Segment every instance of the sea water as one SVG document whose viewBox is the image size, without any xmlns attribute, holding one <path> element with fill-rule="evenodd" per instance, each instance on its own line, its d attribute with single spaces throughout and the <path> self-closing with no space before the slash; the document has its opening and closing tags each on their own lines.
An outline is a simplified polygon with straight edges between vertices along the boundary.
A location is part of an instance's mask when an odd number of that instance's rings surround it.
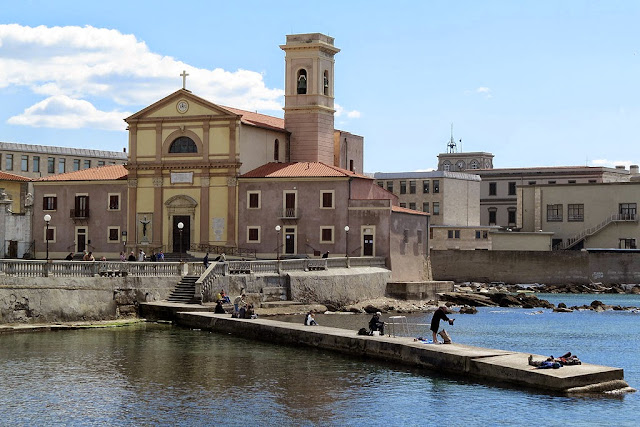
<svg viewBox="0 0 640 427">
<path fill-rule="evenodd" d="M 0 336 L 0 425 L 15 425 L 369 425 L 639 425 L 640 393 L 611 396 L 568 397 L 492 384 L 361 358 L 355 358 L 320 350 L 250 341 L 233 336 L 149 323 L 117 328 L 20 334 Z M 623 368 L 629 385 L 640 388 L 640 313 L 625 311 L 554 313 L 546 309 L 480 308 L 476 315 L 455 315 L 455 325 L 446 327 L 455 342 L 557 357 L 569 350 L 585 362 Z M 595 299 L 614 305 L 640 306 L 640 295 L 540 295 L 554 303 L 565 302 L 568 306 L 588 304 Z M 367 326 L 370 315 L 316 315 L 318 323 L 355 329 Z M 406 314 L 412 335 L 427 335 L 431 314 Z M 303 322 L 301 317 L 289 317 L 288 321 Z"/>
</svg>

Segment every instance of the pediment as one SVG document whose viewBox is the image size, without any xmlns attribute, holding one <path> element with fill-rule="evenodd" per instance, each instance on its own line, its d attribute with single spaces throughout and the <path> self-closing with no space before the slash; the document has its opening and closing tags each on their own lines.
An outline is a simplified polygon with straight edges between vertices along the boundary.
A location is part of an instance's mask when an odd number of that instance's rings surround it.
<svg viewBox="0 0 640 427">
<path fill-rule="evenodd" d="M 124 122 L 131 123 L 148 119 L 152 120 L 166 118 L 182 120 L 192 117 L 213 116 L 221 117 L 238 118 L 239 116 L 229 111 L 222 107 L 195 95 L 186 89 L 181 89 L 177 91 L 126 118 Z M 187 110 L 183 112 L 178 109 L 178 103 L 181 101 L 186 101 Z"/>
</svg>

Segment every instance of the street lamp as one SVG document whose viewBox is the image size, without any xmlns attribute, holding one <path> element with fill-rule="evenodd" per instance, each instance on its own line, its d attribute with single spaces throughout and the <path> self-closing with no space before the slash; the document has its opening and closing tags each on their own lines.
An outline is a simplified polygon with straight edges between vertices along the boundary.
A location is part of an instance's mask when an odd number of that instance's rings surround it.
<svg viewBox="0 0 640 427">
<path fill-rule="evenodd" d="M 183 231 L 184 226 L 183 222 L 179 222 L 177 225 L 177 226 L 179 230 L 179 240 L 180 238 L 179 244 L 180 254 L 180 258 L 182 261 L 182 245 L 183 239 L 182 241 Z"/>
<path fill-rule="evenodd" d="M 280 248 L 280 239 L 279 234 L 280 236 L 281 226 L 276 224 L 275 229 L 277 233 L 277 259 L 279 262 Z"/>
<path fill-rule="evenodd" d="M 45 235 L 46 245 L 46 258 L 48 261 L 49 257 L 49 233 L 48 235 L 49 228 L 49 224 L 51 220 L 51 215 L 47 214 L 44 215 L 44 220 L 46 224 L 46 231 Z"/>
<path fill-rule="evenodd" d="M 349 256 L 348 245 L 349 241 L 348 239 L 348 235 L 350 228 L 347 224 L 344 228 L 345 233 L 346 237 L 345 244 L 345 250 L 347 261 L 347 268 L 349 265 Z"/>
</svg>

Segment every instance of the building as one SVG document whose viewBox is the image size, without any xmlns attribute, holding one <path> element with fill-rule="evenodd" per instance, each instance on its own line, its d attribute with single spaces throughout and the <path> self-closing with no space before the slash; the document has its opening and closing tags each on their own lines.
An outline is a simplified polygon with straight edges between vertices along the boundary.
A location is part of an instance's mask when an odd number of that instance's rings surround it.
<svg viewBox="0 0 640 427">
<path fill-rule="evenodd" d="M 314 256 L 374 256 L 387 258 L 393 281 L 420 281 L 428 279 L 429 273 L 425 262 L 428 252 L 428 214 L 398 207 L 397 196 L 375 185 L 374 180 L 366 176 L 320 162 L 297 162 L 293 163 L 269 163 L 239 177 L 239 245 L 256 251 L 258 257 L 271 257 L 274 252 L 283 256 L 303 254 Z"/>
<path fill-rule="evenodd" d="M 32 243 L 31 236 L 31 211 L 33 203 L 33 195 L 27 192 L 30 179 L 22 176 L 0 171 L 0 253 L 6 258 L 21 258 L 30 253 Z"/>
<path fill-rule="evenodd" d="M 630 182 L 610 182 L 555 184 L 541 184 L 519 186 L 518 205 L 523 214 L 522 223 L 517 226 L 524 231 L 553 233 L 552 240 L 553 249 L 613 248 L 622 249 L 636 249 L 640 236 L 637 207 L 640 196 L 640 176 L 636 172 Z"/>
<path fill-rule="evenodd" d="M 430 249 L 442 250 L 449 249 L 491 249 L 490 232 L 494 227 L 480 226 L 480 192 L 481 182 L 479 176 L 470 173 L 447 171 L 433 171 L 429 172 L 375 173 L 373 176 L 377 184 L 398 196 L 399 206 L 414 210 L 430 213 Z"/>
<path fill-rule="evenodd" d="M 0 142 L 0 170 L 30 178 L 39 178 L 94 167 L 109 165 L 124 165 L 127 161 L 127 153 L 97 150 L 60 147 L 4 142 Z"/>
<path fill-rule="evenodd" d="M 55 175 L 34 181 L 33 236 L 35 243 L 35 256 L 43 259 L 48 251 L 50 259 L 62 259 L 70 253 L 80 254 L 84 251 L 92 251 L 97 260 L 103 256 L 111 259 L 117 259 L 120 252 L 124 250 L 127 240 L 126 226 L 127 210 L 126 200 L 127 190 L 127 171 L 123 165 L 112 165 Z M 49 222 L 45 222 L 45 214 L 50 216 Z"/>
<path fill-rule="evenodd" d="M 125 119 L 129 126 L 128 199 L 128 227 L 131 245 L 179 252 L 178 223 L 183 223 L 183 246 L 187 248 L 204 246 L 237 247 L 239 232 L 237 177 L 270 162 L 322 162 L 328 165 L 345 165 L 353 172 L 362 173 L 362 137 L 334 129 L 333 57 L 339 50 L 333 44 L 333 38 L 316 34 L 287 35 L 287 44 L 280 46 L 285 52 L 285 111 L 283 119 L 217 105 L 193 94 L 186 89 L 186 72 L 183 77 L 183 88 Z"/>
</svg>

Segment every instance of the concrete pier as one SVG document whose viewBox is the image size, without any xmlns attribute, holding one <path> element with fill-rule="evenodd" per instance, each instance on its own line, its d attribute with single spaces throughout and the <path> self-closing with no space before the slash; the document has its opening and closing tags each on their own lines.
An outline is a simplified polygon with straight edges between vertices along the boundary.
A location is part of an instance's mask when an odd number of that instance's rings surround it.
<svg viewBox="0 0 640 427">
<path fill-rule="evenodd" d="M 590 364 L 567 366 L 557 369 L 537 369 L 528 365 L 528 354 L 469 346 L 455 343 L 446 345 L 425 344 L 406 337 L 386 337 L 358 336 L 355 331 L 321 326 L 309 326 L 265 319 L 235 319 L 226 314 L 195 312 L 177 312 L 176 323 L 180 326 L 236 335 L 241 337 L 288 345 L 301 345 L 390 361 L 479 379 L 488 380 L 555 393 L 575 393 L 635 391 L 625 382 L 622 369 Z M 546 356 L 534 355 L 537 361 Z"/>
</svg>

